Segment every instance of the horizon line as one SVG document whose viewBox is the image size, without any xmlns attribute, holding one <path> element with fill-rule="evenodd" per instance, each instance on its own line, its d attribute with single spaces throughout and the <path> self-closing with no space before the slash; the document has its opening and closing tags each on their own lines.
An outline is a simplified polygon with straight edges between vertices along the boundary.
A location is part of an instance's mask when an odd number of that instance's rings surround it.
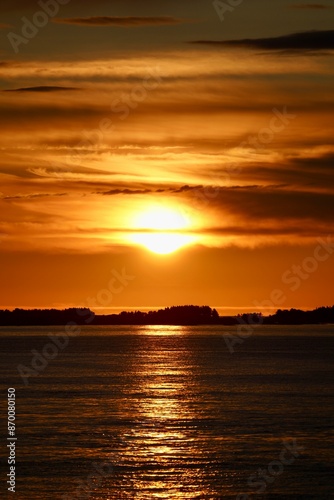
<svg viewBox="0 0 334 500">
<path fill-rule="evenodd" d="M 50 310 L 56 310 L 61 311 L 67 309 L 88 309 L 97 315 L 102 315 L 119 314 L 122 312 L 126 312 L 137 311 L 142 312 L 163 310 L 167 308 L 191 306 L 200 307 L 207 306 L 212 309 L 216 309 L 219 315 L 221 315 L 221 311 L 239 311 L 235 314 L 246 314 L 250 312 L 263 314 L 263 311 L 275 312 L 280 309 L 283 310 L 288 310 L 292 309 L 301 310 L 306 312 L 325 307 L 333 307 L 333 305 L 321 305 L 308 307 L 302 306 L 287 306 L 285 309 L 278 306 L 269 306 L 255 309 L 256 306 L 208 306 L 208 304 L 203 304 L 199 305 L 195 304 L 182 304 L 163 306 L 122 306 L 118 307 L 116 306 L 108 307 L 98 306 L 93 308 L 83 305 L 75 305 L 57 304 L 48 307 L 34 306 L 0 306 L 0 311 L 8 310 L 12 313 L 15 309 L 19 309 L 27 311 L 39 310 L 43 311 Z M 233 314 L 224 314 L 228 316 L 233 316 Z M 247 309 L 247 313 L 243 311 Z"/>
</svg>

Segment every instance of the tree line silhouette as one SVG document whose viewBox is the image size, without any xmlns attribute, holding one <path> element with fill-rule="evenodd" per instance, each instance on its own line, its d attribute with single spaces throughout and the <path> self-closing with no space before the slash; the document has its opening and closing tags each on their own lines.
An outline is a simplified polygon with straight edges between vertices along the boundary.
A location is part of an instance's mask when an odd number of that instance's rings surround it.
<svg viewBox="0 0 334 500">
<path fill-rule="evenodd" d="M 144 312 L 140 311 L 124 311 L 118 314 L 102 315 L 97 315 L 88 308 L 71 308 L 63 310 L 51 309 L 36 309 L 30 310 L 17 308 L 13 311 L 7 310 L 0 310 L 0 326 L 62 326 L 70 323 L 80 325 L 219 325 L 256 324 L 281 325 L 334 324 L 334 307 L 320 307 L 311 311 L 305 311 L 296 309 L 284 310 L 278 309 L 274 315 L 264 316 L 260 313 L 241 314 L 234 316 L 220 316 L 216 310 L 208 306 L 185 305 L 168 307 L 155 311 Z"/>
</svg>

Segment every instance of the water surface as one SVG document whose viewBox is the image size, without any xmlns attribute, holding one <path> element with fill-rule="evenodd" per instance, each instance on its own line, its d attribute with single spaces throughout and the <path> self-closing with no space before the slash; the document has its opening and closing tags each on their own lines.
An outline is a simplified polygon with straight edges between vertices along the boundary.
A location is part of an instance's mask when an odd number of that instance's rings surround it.
<svg viewBox="0 0 334 500">
<path fill-rule="evenodd" d="M 64 328 L 0 328 L 2 388 L 2 418 L 6 412 L 6 388 L 15 386 L 17 401 L 17 492 L 12 498 L 42 500 L 68 498 L 89 498 L 97 500 L 137 499 L 142 500 L 167 499 L 183 500 L 206 499 L 334 499 L 333 460 L 334 326 L 302 327 L 259 327 L 230 354 L 224 335 L 237 333 L 232 327 L 172 327 L 114 326 L 110 327 L 84 327 L 79 336 L 68 338 L 68 345 L 59 350 L 46 347 L 51 341 L 47 334 L 62 335 Z M 35 352 L 42 352 L 54 357 L 27 379 L 27 386 L 18 372 L 18 365 L 30 366 Z M 279 465 L 285 442 L 297 446 L 296 456 L 288 455 L 290 464 Z M 1 468 L 3 486 L 7 469 L 6 465 Z M 259 468 L 267 479 L 258 479 Z"/>
</svg>

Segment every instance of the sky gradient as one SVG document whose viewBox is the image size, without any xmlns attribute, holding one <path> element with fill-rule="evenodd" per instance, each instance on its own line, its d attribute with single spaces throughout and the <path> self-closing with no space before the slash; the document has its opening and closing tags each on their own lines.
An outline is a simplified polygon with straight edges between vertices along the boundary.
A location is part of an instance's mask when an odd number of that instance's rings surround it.
<svg viewBox="0 0 334 500">
<path fill-rule="evenodd" d="M 334 216 L 333 192 L 334 137 L 334 2 L 305 3 L 277 0 L 253 0 L 237 2 L 121 0 L 38 2 L 16 0 L 3 7 L 0 28 L 0 113 L 1 117 L 0 208 L 1 308 L 90 306 L 97 312 L 152 308 L 184 304 L 209 304 L 223 314 L 293 307 L 309 309 L 333 304 L 334 250 L 331 240 Z M 109 284 L 115 271 L 123 277 L 117 291 Z M 169 243 L 179 250 L 161 255 L 151 251 L 157 246 L 167 251 Z"/>
</svg>

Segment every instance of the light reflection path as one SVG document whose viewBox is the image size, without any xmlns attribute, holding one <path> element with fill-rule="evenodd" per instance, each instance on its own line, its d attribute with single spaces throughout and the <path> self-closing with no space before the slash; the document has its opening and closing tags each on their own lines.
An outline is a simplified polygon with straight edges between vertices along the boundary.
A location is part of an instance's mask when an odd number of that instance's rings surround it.
<svg viewBox="0 0 334 500">
<path fill-rule="evenodd" d="M 209 498 L 210 491 L 204 487 L 205 471 L 202 466 L 205 461 L 205 452 L 198 449 L 199 442 L 197 425 L 190 422 L 197 419 L 188 401 L 188 395 L 194 393 L 192 371 L 194 363 L 191 352 L 180 345 L 180 335 L 187 332 L 187 327 L 152 326 L 147 328 L 147 335 L 156 337 L 154 342 L 155 350 L 149 348 L 153 346 L 142 335 L 143 348 L 139 350 L 130 368 L 134 384 L 128 388 L 128 396 L 133 406 L 127 409 L 136 422 L 132 431 L 121 437 L 123 452 L 118 458 L 118 463 L 125 473 L 128 468 L 134 468 L 135 472 L 124 481 L 124 490 L 132 490 L 132 497 L 140 500 L 157 499 L 182 499 Z M 168 349 L 159 348 L 159 336 L 169 336 Z M 202 490 L 198 489 L 202 483 Z"/>
</svg>

